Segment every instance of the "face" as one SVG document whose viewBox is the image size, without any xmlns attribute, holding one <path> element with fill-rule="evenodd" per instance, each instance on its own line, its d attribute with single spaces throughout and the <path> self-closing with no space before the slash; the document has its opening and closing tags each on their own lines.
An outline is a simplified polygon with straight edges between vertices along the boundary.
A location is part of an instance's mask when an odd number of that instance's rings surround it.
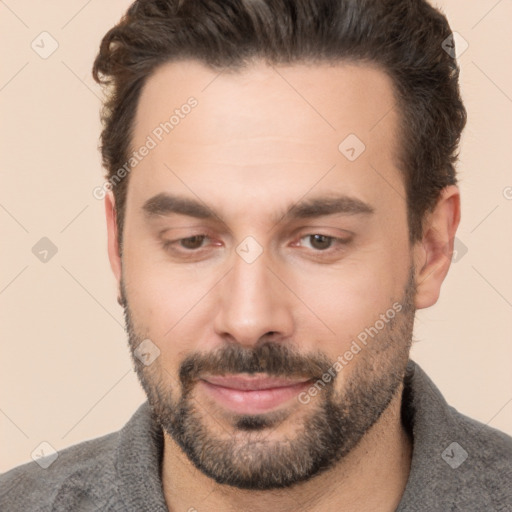
<svg viewBox="0 0 512 512">
<path fill-rule="evenodd" d="M 240 73 L 215 73 L 197 62 L 167 63 L 148 79 L 138 105 L 132 147 L 153 146 L 129 173 L 120 282 L 130 346 L 137 373 L 168 442 L 179 446 L 196 467 L 219 483 L 247 489 L 269 489 L 289 486 L 324 471 L 346 456 L 381 415 L 400 388 L 411 341 L 415 306 L 414 266 L 409 245 L 404 183 L 396 164 L 398 123 L 391 80 L 379 69 L 351 64 L 273 67 L 255 63 Z M 139 359 L 141 351 L 150 355 Z"/>
</svg>

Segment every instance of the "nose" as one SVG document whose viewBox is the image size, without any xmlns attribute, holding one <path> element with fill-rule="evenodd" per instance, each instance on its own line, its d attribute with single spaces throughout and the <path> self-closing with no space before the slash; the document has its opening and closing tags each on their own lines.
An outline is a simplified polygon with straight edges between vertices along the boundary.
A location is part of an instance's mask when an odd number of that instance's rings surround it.
<svg viewBox="0 0 512 512">
<path fill-rule="evenodd" d="M 234 264 L 218 291 L 219 303 L 215 320 L 215 332 L 220 336 L 248 347 L 257 344 L 260 339 L 271 337 L 274 341 L 291 337 L 294 323 L 291 308 L 291 294 L 284 284 L 282 279 L 277 279 L 278 269 L 269 269 L 269 262 L 263 253 L 256 261 L 249 263 L 235 253 Z"/>
</svg>

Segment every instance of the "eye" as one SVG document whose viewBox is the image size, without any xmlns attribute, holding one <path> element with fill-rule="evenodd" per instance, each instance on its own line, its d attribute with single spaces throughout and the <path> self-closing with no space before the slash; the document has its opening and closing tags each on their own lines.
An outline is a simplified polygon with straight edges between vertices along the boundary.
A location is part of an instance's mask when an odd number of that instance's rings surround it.
<svg viewBox="0 0 512 512">
<path fill-rule="evenodd" d="M 308 235 L 301 237 L 300 240 L 310 240 L 309 248 L 315 249 L 317 251 L 324 251 L 331 248 L 334 242 L 338 244 L 344 244 L 348 243 L 348 241 L 335 237 L 322 234 L 308 234 Z"/>
<path fill-rule="evenodd" d="M 186 249 L 192 250 L 201 248 L 203 241 L 208 238 L 207 235 L 195 235 L 190 237 L 180 239 L 177 241 L 180 245 L 182 247 Z"/>
<path fill-rule="evenodd" d="M 203 242 L 209 239 L 208 235 L 204 234 L 201 234 L 169 241 L 164 241 L 162 244 L 164 250 L 175 252 L 177 253 L 182 252 L 190 252 L 188 253 L 196 252 L 200 249 L 204 247 Z"/>
<path fill-rule="evenodd" d="M 201 249 L 206 249 L 210 245 L 214 246 L 223 244 L 212 239 L 206 234 L 198 234 L 187 237 L 162 242 L 163 249 L 177 256 L 182 256 L 196 254 L 202 254 Z M 311 250 L 315 253 L 323 253 L 332 254 L 342 250 L 349 244 L 350 240 L 319 233 L 312 233 L 300 237 L 298 242 L 294 243 L 295 246 L 301 246 Z"/>
</svg>

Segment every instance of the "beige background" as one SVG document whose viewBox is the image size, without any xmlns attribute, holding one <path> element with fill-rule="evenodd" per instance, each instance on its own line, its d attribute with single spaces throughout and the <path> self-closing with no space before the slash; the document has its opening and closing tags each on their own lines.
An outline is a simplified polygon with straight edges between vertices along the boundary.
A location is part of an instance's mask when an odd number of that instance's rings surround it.
<svg viewBox="0 0 512 512">
<path fill-rule="evenodd" d="M 126 0 L 30 1 L 0 1 L 0 32 L 4 51 L 0 77 L 2 187 L 0 191 L 0 215 L 2 235 L 0 287 L 2 370 L 0 380 L 0 472 L 31 459 L 31 454 L 43 440 L 58 449 L 120 429 L 145 397 L 131 368 L 121 308 L 116 301 L 116 287 L 107 259 L 103 203 L 92 196 L 93 188 L 103 183 L 98 150 L 100 93 L 89 72 L 102 35 L 118 20 L 130 2 Z M 418 313 L 412 357 L 423 366 L 451 404 L 465 414 L 512 435 L 512 176 L 510 170 L 512 159 L 512 78 L 510 62 L 512 5 L 511 0 L 446 0 L 436 2 L 445 9 L 453 27 L 470 45 L 461 57 L 463 94 L 469 114 L 469 124 L 464 135 L 459 169 L 462 195 L 462 221 L 457 237 L 467 250 L 452 267 L 437 305 Z M 33 245 L 46 236 L 59 248 L 57 254 L 43 264 L 32 252 Z M 31 48 L 32 40 L 40 53 L 51 49 L 51 40 L 40 33 L 47 30 L 60 46 L 45 60 Z"/>
</svg>

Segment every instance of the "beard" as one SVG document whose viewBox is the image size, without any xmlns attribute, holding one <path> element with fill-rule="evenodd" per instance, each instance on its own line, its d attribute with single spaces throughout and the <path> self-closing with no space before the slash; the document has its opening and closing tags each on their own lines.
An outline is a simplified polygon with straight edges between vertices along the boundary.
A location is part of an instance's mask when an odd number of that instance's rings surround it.
<svg viewBox="0 0 512 512">
<path fill-rule="evenodd" d="M 409 357 L 415 313 L 414 299 L 415 293 L 414 269 L 411 265 L 409 279 L 400 302 L 402 308 L 376 333 L 348 364 L 350 374 L 343 368 L 327 383 L 322 381 L 323 389 L 307 404 L 301 403 L 299 419 L 291 425 L 289 408 L 261 414 L 210 413 L 194 396 L 195 386 L 203 376 L 246 373 L 264 373 L 271 377 L 309 378 L 316 382 L 328 373 L 332 375 L 333 361 L 321 352 L 301 354 L 292 346 L 263 339 L 249 349 L 233 342 L 208 353 L 196 352 L 184 358 L 179 367 L 178 382 L 160 363 L 160 357 L 147 367 L 135 356 L 135 350 L 145 338 L 134 324 L 126 295 L 123 277 L 121 281 L 121 302 L 123 306 L 128 340 L 135 369 L 155 418 L 163 430 L 181 449 L 195 467 L 218 483 L 249 490 L 266 490 L 287 488 L 327 471 L 354 449 L 362 438 L 379 419 L 400 390 Z M 293 431 L 293 435 L 271 437 L 272 432 L 284 426 Z M 228 422 L 229 428 L 223 427 L 215 415 Z M 344 385 L 335 387 L 341 375 Z"/>
</svg>

